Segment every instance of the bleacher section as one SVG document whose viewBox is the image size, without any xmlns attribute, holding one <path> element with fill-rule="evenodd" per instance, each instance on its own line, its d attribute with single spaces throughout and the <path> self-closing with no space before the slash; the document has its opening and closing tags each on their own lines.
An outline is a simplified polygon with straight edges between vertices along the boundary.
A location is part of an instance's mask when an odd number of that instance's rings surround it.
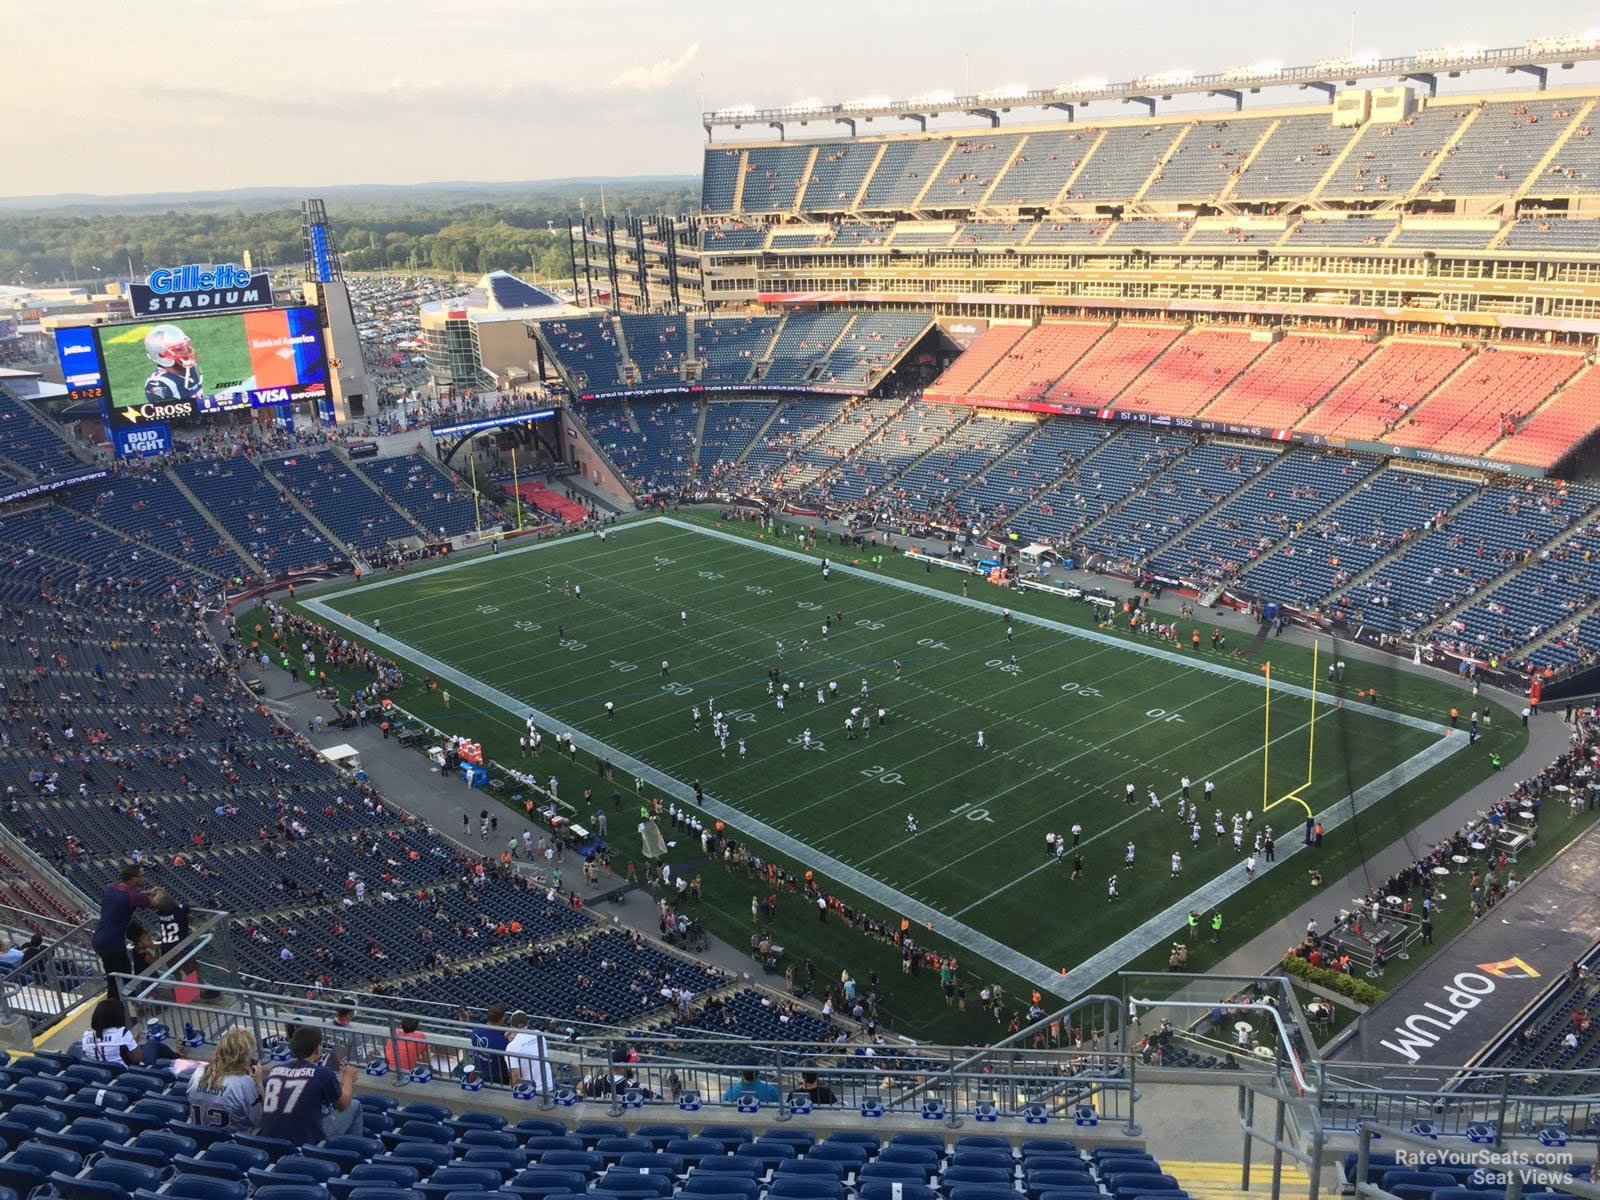
<svg viewBox="0 0 1600 1200">
<path fill-rule="evenodd" d="M 810 397 L 785 400 L 759 444 L 752 447 L 737 471 L 724 482 L 730 488 L 760 486 L 781 470 L 818 431 L 838 416 L 846 402 L 842 399 L 827 397 Z"/>
<path fill-rule="evenodd" d="M 1275 429 L 1293 427 L 1341 381 L 1367 359 L 1374 347 L 1366 340 L 1289 334 L 1265 351 L 1201 413 L 1207 420 Z"/>
<path fill-rule="evenodd" d="M 1505 435 L 1510 421 L 1532 410 L 1582 367 L 1582 361 L 1577 355 L 1533 352 L 1509 347 L 1501 349 L 1486 348 L 1385 435 L 1385 440 L 1397 445 L 1421 447 L 1448 453 L 1480 456 Z"/>
<path fill-rule="evenodd" d="M 1156 433 L 1139 427 L 1126 427 L 1104 440 L 1077 470 L 1039 496 L 1036 503 L 1016 514 L 1007 525 L 1026 539 L 1064 545 L 1071 544 L 1078 532 L 1122 503 L 1144 481 L 1163 470 L 1193 446 L 1191 440 L 1182 435 Z"/>
<path fill-rule="evenodd" d="M 1017 400 L 1034 401 L 1042 399 L 1056 382 L 1106 335 L 1107 325 L 1095 323 L 1046 322 L 1035 327 L 1005 353 L 988 373 L 968 390 L 968 395 L 975 400 L 1003 403 Z"/>
<path fill-rule="evenodd" d="M 1412 188 L 1425 180 L 1435 159 L 1462 121 L 1472 118 L 1473 109 L 1445 104 L 1420 110 L 1402 122 L 1367 124 L 1334 175 L 1322 188 L 1322 198 L 1356 198 L 1378 196 L 1404 197 Z"/>
<path fill-rule="evenodd" d="M 68 492 L 62 503 L 96 520 L 112 526 L 131 539 L 159 549 L 191 565 L 229 580 L 253 573 L 165 473 L 160 471 L 145 475 L 128 474 L 107 482 L 95 493 Z"/>
<path fill-rule="evenodd" d="M 1118 126 L 1108 129 L 1072 182 L 1065 197 L 1075 201 L 1108 201 L 1125 199 L 1135 194 L 1169 151 L 1185 127 L 1180 123 Z"/>
<path fill-rule="evenodd" d="M 725 477 L 775 407 L 771 401 L 731 401 L 708 404 L 699 449 L 699 482 L 712 483 Z"/>
<path fill-rule="evenodd" d="M 640 387 L 677 387 L 684 383 L 682 365 L 687 352 L 687 317 L 680 315 L 654 315 L 626 314 L 619 318 L 629 359 L 637 367 Z"/>
<path fill-rule="evenodd" d="M 803 174 L 810 155 L 810 148 L 802 145 L 749 149 L 742 193 L 742 210 L 746 212 L 787 212 L 793 209 Z"/>
<path fill-rule="evenodd" d="M 1030 332 L 1029 327 L 1018 324 L 989 326 L 926 390 L 925 397 L 931 400 L 947 400 L 968 395 L 983 377 L 1006 356 L 1023 336 Z"/>
<path fill-rule="evenodd" d="M 1580 961 L 1585 973 L 1574 987 L 1563 983 L 1547 992 L 1498 1043 L 1479 1066 L 1515 1070 L 1518 1079 L 1534 1093 L 1557 1096 L 1569 1093 L 1582 1083 L 1582 1076 L 1548 1073 L 1600 1069 L 1600 982 L 1595 976 L 1600 964 L 1600 951 L 1592 951 Z M 1482 1077 L 1472 1090 L 1484 1090 L 1493 1085 L 1493 1077 Z"/>
<path fill-rule="evenodd" d="M 278 576 L 292 570 L 330 563 L 343 555 L 301 517 L 285 496 L 264 477 L 252 459 L 237 455 L 230 459 L 182 463 L 174 468 L 176 474 L 230 534 L 270 576 Z"/>
<path fill-rule="evenodd" d="M 885 147 L 883 157 L 870 177 L 863 202 L 865 208 L 899 210 L 911 207 L 932 178 L 950 147 L 950 142 L 942 139 L 891 142 Z"/>
<path fill-rule="evenodd" d="M 1241 201 L 1296 198 L 1308 195 L 1330 168 L 1337 157 L 1358 131 L 1354 128 L 1333 128 L 1326 120 L 1289 118 L 1282 121 L 1240 173 L 1230 198 Z"/>
<path fill-rule="evenodd" d="M 815 380 L 819 386 L 843 387 L 853 390 L 869 390 L 882 381 L 884 371 L 904 354 L 931 325 L 931 320 L 926 314 L 884 313 L 860 313 L 855 316 Z"/>
<path fill-rule="evenodd" d="M 265 468 L 342 542 L 356 552 L 373 552 L 392 542 L 418 537 L 418 531 L 350 469 L 345 460 L 331 451 L 315 454 L 305 454 L 269 461 Z"/>
<path fill-rule="evenodd" d="M 15 398 L 4 387 L 0 387 L 0 456 L 36 477 L 45 478 L 81 465 L 60 435 L 52 429 L 24 402 Z"/>
<path fill-rule="evenodd" d="M 1031 133 L 1009 168 L 1003 174 L 989 197 L 989 204 L 996 207 L 1031 205 L 1048 206 L 1055 201 L 1093 143 L 1095 135 L 1093 131 L 1073 130 L 1058 130 Z"/>
<path fill-rule="evenodd" d="M 1380 559 L 1415 538 L 1434 518 L 1469 498 L 1477 488 L 1453 477 L 1390 468 L 1362 482 L 1355 491 L 1275 553 L 1258 560 L 1244 575 L 1246 588 L 1267 598 L 1299 606 L 1315 606 Z"/>
<path fill-rule="evenodd" d="M 819 486 L 806 493 L 808 498 L 827 504 L 848 505 L 867 497 L 929 450 L 953 428 L 970 417 L 970 410 L 950 405 L 935 405 L 919 400 L 906 407 L 861 446 L 841 465 L 837 474 L 821 481 Z"/>
<path fill-rule="evenodd" d="M 1034 420 L 987 417 L 980 414 L 955 430 L 939 444 L 936 450 L 893 480 L 876 498 L 879 505 L 891 505 L 903 512 L 929 519 L 950 520 L 957 514 L 947 504 L 954 494 L 985 474 L 992 465 L 1007 454 L 1037 427 Z"/>
<path fill-rule="evenodd" d="M 989 468 L 953 500 L 956 513 L 964 521 L 984 528 L 1001 525 L 1009 515 L 1025 506 L 1115 432 L 1111 428 L 1092 423 L 1058 420 L 1045 422 L 1034 436 L 1024 441 L 1013 454 Z"/>
<path fill-rule="evenodd" d="M 1051 401 L 1097 407 L 1107 406 L 1181 335 L 1182 329 L 1176 326 L 1139 324 L 1125 322 L 1119 324 L 1103 337 L 1050 388 L 1046 398 Z"/>
<path fill-rule="evenodd" d="M 1437 165 L 1434 190 L 1457 196 L 1500 194 L 1519 186 L 1571 124 L 1577 105 L 1574 101 L 1539 101 L 1484 104 L 1457 144 Z"/>
<path fill-rule="evenodd" d="M 1087 530 L 1084 536 L 1090 546 L 1113 561 L 1142 564 L 1148 554 L 1264 471 L 1276 456 L 1275 451 L 1232 444 L 1215 443 L 1197 446 L 1162 474 L 1151 479 L 1124 506 Z"/>
<path fill-rule="evenodd" d="M 1384 343 L 1355 373 L 1297 425 L 1297 429 L 1312 434 L 1374 441 L 1467 360 L 1467 352 L 1455 343 L 1398 340 Z"/>
<path fill-rule="evenodd" d="M 1150 366 L 1118 400 L 1120 406 L 1173 416 L 1194 417 L 1266 349 L 1266 343 L 1255 339 L 1249 333 L 1202 329 L 1187 334 Z"/>
<path fill-rule="evenodd" d="M 1600 368 L 1590 366 L 1574 377 L 1555 395 L 1543 403 L 1538 409 L 1517 422 L 1516 431 L 1494 446 L 1487 457 L 1500 461 L 1548 468 L 1556 466 L 1565 455 L 1594 431 L 1600 411 Z"/>
<path fill-rule="evenodd" d="M 768 385 L 798 387 L 810 382 L 810 368 L 825 358 L 851 319 L 851 313 L 832 311 L 820 312 L 795 312 L 786 316 L 772 351 L 772 365 L 761 380 Z"/>
<path fill-rule="evenodd" d="M 469 488 L 420 450 L 410 455 L 351 464 L 354 469 L 379 488 L 383 495 L 408 513 L 424 528 L 441 539 L 460 535 L 476 527 L 481 520 L 486 522 L 498 519 L 500 515 L 484 502 L 475 504 Z"/>
<path fill-rule="evenodd" d="M 1255 560 L 1369 476 L 1380 464 L 1375 458 L 1330 452 L 1296 450 L 1280 458 L 1258 477 L 1254 484 L 1198 526 L 1194 526 L 1152 560 L 1151 566 L 1160 573 L 1195 584 L 1224 582 L 1237 576 Z"/>
<path fill-rule="evenodd" d="M 1246 160 L 1273 123 L 1260 117 L 1209 122 L 1193 125 L 1144 194 L 1149 201 L 1213 201 L 1229 188 Z"/>
<path fill-rule="evenodd" d="M 922 199 L 922 206 L 933 209 L 948 207 L 973 208 L 983 199 L 1022 141 L 1022 135 L 997 132 L 964 137 L 956 141 L 949 155 Z"/>
<path fill-rule="evenodd" d="M 700 379 L 701 384 L 737 384 L 748 380 L 755 361 L 767 350 L 780 321 L 779 317 L 734 317 L 715 320 L 699 319 L 694 322 L 695 353 L 703 364 Z"/>
<path fill-rule="evenodd" d="M 761 250 L 767 239 L 770 230 L 765 226 L 725 225 L 708 225 L 702 228 L 701 249 L 707 253 Z"/>
<path fill-rule="evenodd" d="M 865 142 L 851 142 L 820 148 L 805 186 L 803 203 L 806 209 L 814 211 L 844 210 L 850 208 L 877 156 L 878 146 Z"/>
<path fill-rule="evenodd" d="M 131 541 L 67 508 L 43 506 L 12 511 L 0 519 L 0 560 L 6 565 L 6 577 L 0 595 L 35 594 L 47 583 L 51 592 L 64 595 L 94 595 L 102 592 L 157 596 L 193 590 L 209 596 L 216 591 L 217 577 Z"/>
<path fill-rule="evenodd" d="M 621 355 L 611 317 L 589 316 L 543 322 L 539 325 L 557 359 L 572 378 L 577 391 L 586 394 L 603 394 L 623 387 L 621 375 Z"/>
</svg>

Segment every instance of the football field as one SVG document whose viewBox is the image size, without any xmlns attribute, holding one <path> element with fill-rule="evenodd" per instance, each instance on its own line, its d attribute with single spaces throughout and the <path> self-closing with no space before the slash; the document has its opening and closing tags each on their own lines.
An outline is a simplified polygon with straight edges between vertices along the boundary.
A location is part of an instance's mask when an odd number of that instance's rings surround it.
<svg viewBox="0 0 1600 1200">
<path fill-rule="evenodd" d="M 325 593 L 303 606 L 321 619 L 408 661 L 452 696 L 429 715 L 446 730 L 484 741 L 492 757 L 509 764 L 528 716 L 546 732 L 565 729 L 665 800 L 692 801 L 694 780 L 704 786 L 706 814 L 878 906 L 881 920 L 899 915 L 1057 995 L 1093 984 L 1169 936 L 1191 908 L 1206 912 L 1285 870 L 1305 875 L 1300 835 L 1308 814 L 1320 814 L 1331 832 L 1446 761 L 1467 739 L 1432 719 L 1438 710 L 1391 695 L 1392 669 L 1373 667 L 1362 688 L 1382 677 L 1383 704 L 1357 699 L 1359 671 L 1336 683 L 1307 668 L 1308 653 L 1269 643 L 1262 656 L 1307 660 L 1268 679 L 1259 662 L 1189 646 L 1186 621 L 1182 648 L 1094 626 L 1088 606 L 1050 595 L 1019 599 L 978 579 L 926 574 L 903 559 L 880 571 L 867 556 L 837 561 L 824 580 L 822 555 L 685 521 L 657 518 L 620 527 L 605 539 L 575 535 Z M 1047 852 L 1046 833 L 1065 835 L 1081 825 L 1082 876 Z M 1185 775 L 1198 801 L 1208 780 L 1216 793 L 1198 815 L 1199 837 L 1177 814 Z M 1278 839 L 1276 863 L 1258 859 L 1253 881 L 1243 863 L 1266 825 Z M 613 819 L 612 836 L 629 858 L 639 853 L 632 819 Z M 725 750 L 711 732 L 711 711 L 722 711 L 731 727 Z M 1233 845 L 1232 816 L 1253 813 L 1241 850 Z M 845 722 L 856 705 L 873 720 L 849 737 Z M 790 689 L 782 710 L 769 683 L 772 669 Z M 684 839 L 668 859 L 680 863 L 699 855 Z M 581 793 L 563 785 L 561 798 L 581 805 Z"/>
</svg>

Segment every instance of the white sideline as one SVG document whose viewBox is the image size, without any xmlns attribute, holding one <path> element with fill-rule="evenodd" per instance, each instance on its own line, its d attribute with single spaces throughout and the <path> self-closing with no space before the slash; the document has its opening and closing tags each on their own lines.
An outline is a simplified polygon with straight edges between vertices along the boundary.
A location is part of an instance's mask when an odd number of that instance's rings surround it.
<svg viewBox="0 0 1600 1200">
<path fill-rule="evenodd" d="M 1209 911 L 1247 886 L 1242 867 L 1220 874 L 1065 973 L 1058 971 L 707 794 L 699 808 L 710 816 L 732 824 L 794 860 L 825 872 L 844 886 L 923 926 L 931 923 L 936 934 L 1062 1000 L 1070 1000 L 1181 928 L 1190 910 Z M 330 607 L 326 601 L 483 563 L 488 555 L 423 571 L 398 575 L 303 601 L 305 608 L 399 657 L 416 663 L 456 687 L 524 720 L 531 717 L 543 728 L 570 735 L 579 746 L 650 783 L 657 791 L 682 803 L 694 804 L 691 786 L 470 675 Z M 1444 726 L 1347 700 L 1346 707 L 1440 735 L 1442 739 L 1376 778 L 1319 815 L 1326 830 L 1334 830 L 1467 745 Z M 1023 613 L 1012 613 L 1012 619 L 1262 687 L 1263 677 Z M 621 528 L 656 523 L 815 565 L 818 560 L 811 555 L 659 515 Z M 1001 607 L 842 564 L 832 564 L 832 570 L 999 615 Z M 1272 869 L 1306 847 L 1285 836 L 1277 863 L 1259 863 L 1258 875 Z M 567 538 L 551 539 L 501 554 L 502 559 L 594 535 L 580 534 Z M 1311 690 L 1280 683 L 1280 689 L 1309 699 Z M 1085 892 L 1096 903 L 1105 903 L 1097 892 Z"/>
</svg>

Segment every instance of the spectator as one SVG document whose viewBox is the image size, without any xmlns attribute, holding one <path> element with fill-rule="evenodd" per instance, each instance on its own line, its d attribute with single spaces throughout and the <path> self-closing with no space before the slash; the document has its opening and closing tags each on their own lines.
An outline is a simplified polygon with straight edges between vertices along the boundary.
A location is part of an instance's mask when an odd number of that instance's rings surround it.
<svg viewBox="0 0 1600 1200">
<path fill-rule="evenodd" d="M 25 956 L 22 948 L 13 945 L 9 940 L 0 939 L 0 971 L 9 971 L 22 964 Z"/>
<path fill-rule="evenodd" d="M 291 1061 L 273 1066 L 263 1081 L 262 1136 L 285 1139 L 297 1146 L 313 1145 L 333 1136 L 361 1133 L 361 1107 L 354 1102 L 355 1067 L 347 1062 L 340 1065 L 337 1073 L 319 1061 L 322 1049 L 322 1031 L 312 1025 L 295 1028 L 289 1042 Z"/>
<path fill-rule="evenodd" d="M 420 1032 L 420 1021 L 414 1017 L 402 1018 L 397 1036 L 386 1043 L 385 1057 L 391 1069 L 397 1072 L 408 1072 L 420 1063 L 428 1060 L 427 1037 Z"/>
<path fill-rule="evenodd" d="M 816 1072 L 807 1071 L 802 1073 L 801 1085 L 794 1092 L 807 1096 L 815 1106 L 833 1105 L 838 1102 L 838 1097 L 829 1087 L 821 1083 Z"/>
<path fill-rule="evenodd" d="M 728 1085 L 723 1094 L 722 1098 L 725 1103 L 735 1103 L 743 1096 L 749 1094 L 756 1095 L 761 1104 L 777 1103 L 780 1098 L 777 1088 L 772 1083 L 760 1079 L 754 1070 L 747 1070 L 742 1073 L 740 1080 Z"/>
<path fill-rule="evenodd" d="M 98 1003 L 92 1013 L 90 1027 L 83 1035 L 81 1045 L 83 1057 L 89 1061 L 134 1066 L 140 1065 L 143 1060 L 141 1048 L 127 1027 L 126 1011 L 120 997 L 109 995 Z"/>
<path fill-rule="evenodd" d="M 136 909 L 154 907 L 161 911 L 170 911 L 174 904 L 163 888 L 157 887 L 148 893 L 144 891 L 145 873 L 142 865 L 135 863 L 123 868 L 118 882 L 107 885 L 102 891 L 100 915 L 92 938 L 93 947 L 100 958 L 107 977 L 107 989 L 110 994 L 116 994 L 118 986 L 113 974 L 132 974 L 134 970 L 127 943 L 129 927 Z"/>
<path fill-rule="evenodd" d="M 234 1026 L 225 1031 L 218 1040 L 212 1059 L 191 1077 L 187 1092 L 190 1108 L 189 1120 L 194 1125 L 225 1128 L 231 1133 L 252 1132 L 260 1127 L 262 1116 L 262 1069 L 258 1060 L 255 1036 L 244 1027 Z"/>
<path fill-rule="evenodd" d="M 528 1014 L 519 1010 L 511 1016 L 510 1023 L 514 1033 L 508 1045 L 508 1056 L 510 1068 L 510 1083 L 514 1085 L 525 1082 L 532 1084 L 537 1094 L 546 1094 L 552 1089 L 552 1075 L 547 1042 L 543 1035 L 536 1031 L 528 1029 Z"/>
<path fill-rule="evenodd" d="M 505 1085 L 508 1081 L 508 1067 L 504 1054 L 509 1044 L 504 1028 L 506 1011 L 504 1003 L 494 1002 L 486 1009 L 486 1023 L 471 1030 L 471 1041 L 474 1051 L 474 1071 L 485 1084 Z"/>
</svg>

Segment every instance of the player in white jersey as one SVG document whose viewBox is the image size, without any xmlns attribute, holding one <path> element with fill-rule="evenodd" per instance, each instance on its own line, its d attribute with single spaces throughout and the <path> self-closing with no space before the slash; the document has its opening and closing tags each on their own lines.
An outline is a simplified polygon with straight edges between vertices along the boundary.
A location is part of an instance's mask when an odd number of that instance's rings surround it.
<svg viewBox="0 0 1600 1200">
<path fill-rule="evenodd" d="M 740 738 L 738 741 L 738 751 L 739 757 L 742 761 L 746 757 L 747 751 L 746 742 L 744 738 Z"/>
<path fill-rule="evenodd" d="M 986 748 L 985 735 L 983 730 L 978 730 L 976 736 L 976 745 L 978 749 L 982 750 Z"/>
<path fill-rule="evenodd" d="M 1162 800 L 1154 788 L 1148 789 L 1148 796 L 1150 808 L 1155 811 L 1160 811 L 1162 807 Z"/>
<path fill-rule="evenodd" d="M 1134 867 L 1136 850 L 1135 844 L 1131 839 L 1126 843 L 1125 854 L 1125 865 L 1130 870 Z"/>
<path fill-rule="evenodd" d="M 912 814 L 907 814 L 906 821 L 906 831 L 915 836 L 918 832 L 918 825 L 916 817 Z"/>
<path fill-rule="evenodd" d="M 808 751 L 811 749 L 812 739 L 812 733 L 808 727 L 802 733 L 802 749 Z"/>
<path fill-rule="evenodd" d="M 1170 866 L 1171 878 L 1178 878 L 1182 871 L 1182 858 L 1179 852 L 1174 851 L 1171 856 Z"/>
</svg>

